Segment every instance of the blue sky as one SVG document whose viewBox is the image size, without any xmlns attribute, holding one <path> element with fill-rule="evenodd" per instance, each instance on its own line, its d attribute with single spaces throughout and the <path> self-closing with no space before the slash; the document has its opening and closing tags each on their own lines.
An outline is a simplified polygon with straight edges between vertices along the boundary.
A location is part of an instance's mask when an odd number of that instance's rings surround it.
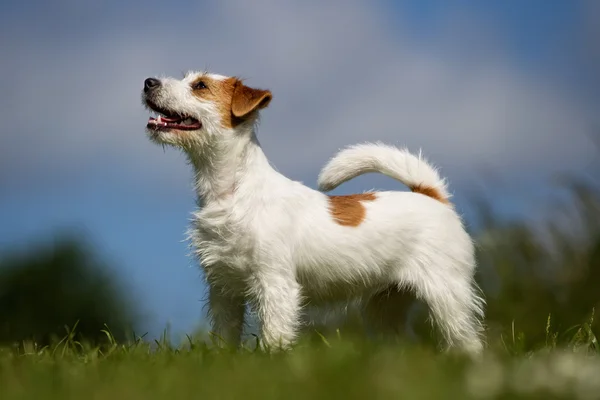
<svg viewBox="0 0 600 400">
<path fill-rule="evenodd" d="M 208 68 L 218 73 L 242 75 L 249 84 L 272 89 L 275 98 L 263 115 L 258 135 L 269 158 L 281 172 L 314 188 L 319 169 L 338 148 L 358 141 L 381 140 L 423 151 L 449 179 L 459 210 L 471 221 L 473 214 L 468 197 L 483 190 L 503 214 L 528 218 L 541 212 L 539 204 L 553 193 L 545 182 L 554 172 L 571 171 L 593 174 L 600 170 L 593 128 L 599 124 L 600 8 L 595 0 L 467 1 L 418 0 L 396 1 L 201 1 L 91 1 L 59 0 L 52 3 L 36 0 L 28 2 L 3 1 L 0 17 L 0 119 L 0 250 L 24 245 L 58 229 L 79 228 L 117 270 L 148 318 L 144 328 L 156 336 L 169 322 L 174 333 L 189 332 L 201 322 L 204 291 L 199 270 L 188 256 L 184 235 L 194 203 L 189 171 L 181 154 L 149 144 L 143 130 L 147 115 L 140 103 L 140 91 L 145 77 L 162 74 L 179 75 L 186 70 Z M 392 189 L 401 185 L 383 177 L 365 176 L 344 185 L 336 192 L 345 193 L 375 188 Z M 489 172 L 505 184 L 485 180 Z"/>
</svg>

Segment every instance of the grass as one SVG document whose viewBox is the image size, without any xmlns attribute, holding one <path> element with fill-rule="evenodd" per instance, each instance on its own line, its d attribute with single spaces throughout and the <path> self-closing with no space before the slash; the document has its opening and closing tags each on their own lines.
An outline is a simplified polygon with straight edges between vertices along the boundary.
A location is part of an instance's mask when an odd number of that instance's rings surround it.
<svg viewBox="0 0 600 400">
<path fill-rule="evenodd" d="M 132 399 L 176 399 L 199 398 L 238 399 L 317 399 L 321 398 L 360 399 L 374 398 L 439 399 L 553 399 L 557 398 L 600 399 L 600 348 L 589 321 L 571 330 L 571 341 L 568 346 L 556 347 L 550 317 L 546 329 L 546 341 L 538 350 L 526 353 L 519 350 L 519 335 L 513 326 L 508 330 L 509 334 L 497 343 L 492 343 L 480 359 L 472 360 L 457 354 L 441 353 L 430 347 L 398 343 L 376 343 L 358 339 L 345 339 L 339 334 L 328 337 L 304 338 L 295 349 L 287 353 L 267 354 L 255 350 L 251 341 L 237 351 L 220 348 L 209 340 L 195 340 L 191 338 L 177 347 L 163 339 L 150 343 L 139 338 L 127 344 L 118 344 L 106 329 L 107 344 L 101 348 L 93 348 L 74 339 L 75 327 L 62 340 L 51 346 L 38 348 L 32 343 L 25 342 L 14 348 L 0 348 L 0 399 Z"/>
</svg>

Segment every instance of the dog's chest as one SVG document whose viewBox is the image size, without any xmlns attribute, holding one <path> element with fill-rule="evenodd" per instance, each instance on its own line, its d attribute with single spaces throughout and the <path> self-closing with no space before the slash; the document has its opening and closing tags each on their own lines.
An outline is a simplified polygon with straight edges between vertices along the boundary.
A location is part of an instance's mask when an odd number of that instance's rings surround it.
<svg viewBox="0 0 600 400">
<path fill-rule="evenodd" d="M 237 216 L 222 210 L 202 210 L 195 213 L 192 222 L 192 227 L 190 233 L 191 243 L 194 252 L 208 279 L 222 281 L 228 285 L 238 281 L 244 281 L 252 267 L 254 251 L 254 237 L 248 227 L 247 218 Z"/>
</svg>

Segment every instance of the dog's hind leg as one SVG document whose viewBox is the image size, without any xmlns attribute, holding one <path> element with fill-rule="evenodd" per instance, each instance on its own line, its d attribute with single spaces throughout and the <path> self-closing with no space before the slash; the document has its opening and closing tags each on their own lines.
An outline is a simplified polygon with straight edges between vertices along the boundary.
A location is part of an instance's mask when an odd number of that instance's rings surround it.
<svg viewBox="0 0 600 400">
<path fill-rule="evenodd" d="M 448 348 L 458 348 L 472 354 L 480 353 L 483 348 L 482 335 L 483 328 L 481 322 L 483 315 L 484 300 L 477 292 L 477 286 L 469 274 L 461 273 L 464 268 L 453 268 L 435 263 L 424 266 L 416 261 L 410 265 L 406 265 L 400 270 L 400 288 L 409 287 L 413 289 L 418 299 L 424 301 L 429 308 L 432 319 L 444 337 Z"/>
<path fill-rule="evenodd" d="M 363 307 L 363 313 L 367 331 L 377 337 L 390 338 L 405 334 L 406 333 L 406 322 L 411 305 L 415 303 L 415 295 L 407 290 L 400 290 L 393 285 L 388 288 L 379 292 L 364 300 Z"/>
</svg>

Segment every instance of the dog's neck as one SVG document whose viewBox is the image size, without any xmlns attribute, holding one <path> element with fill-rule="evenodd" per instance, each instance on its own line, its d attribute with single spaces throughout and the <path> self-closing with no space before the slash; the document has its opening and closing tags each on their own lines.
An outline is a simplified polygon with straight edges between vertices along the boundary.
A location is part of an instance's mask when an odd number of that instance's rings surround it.
<svg viewBox="0 0 600 400">
<path fill-rule="evenodd" d="M 195 188 L 199 201 L 202 206 L 218 205 L 224 208 L 231 204 L 236 194 L 247 196 L 261 189 L 273 174 L 278 174 L 271 166 L 257 139 L 254 127 L 250 127 L 244 132 L 236 132 L 236 135 L 229 140 L 220 139 L 216 145 L 206 147 L 202 152 L 189 152 L 188 156 L 195 171 Z"/>
</svg>

